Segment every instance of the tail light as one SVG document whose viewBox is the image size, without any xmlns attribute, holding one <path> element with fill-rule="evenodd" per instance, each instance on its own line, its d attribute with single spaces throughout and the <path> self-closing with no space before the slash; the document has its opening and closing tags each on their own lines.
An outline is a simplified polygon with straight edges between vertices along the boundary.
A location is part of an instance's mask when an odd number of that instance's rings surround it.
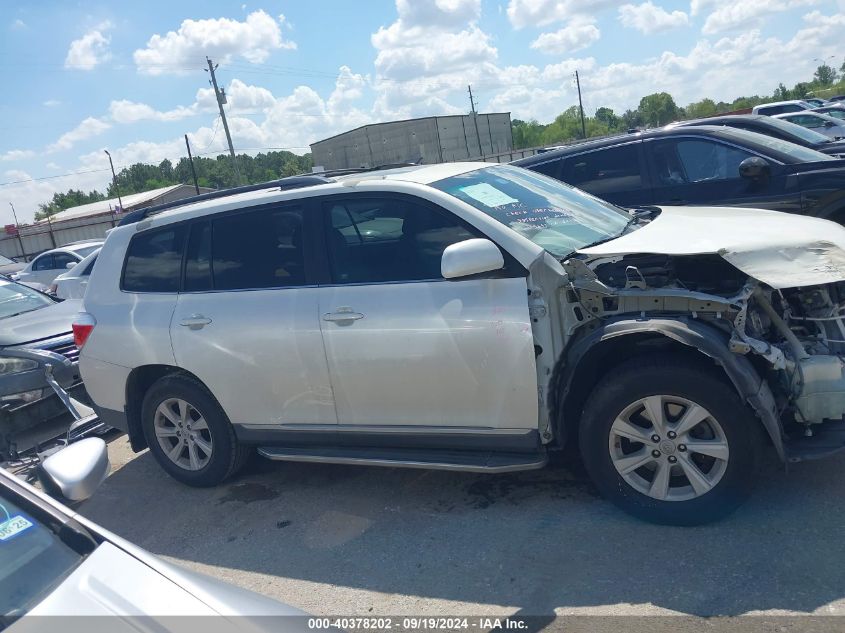
<svg viewBox="0 0 845 633">
<path fill-rule="evenodd" d="M 79 313 L 72 324 L 74 339 L 75 344 L 80 351 L 85 344 L 97 323 L 93 316 L 88 313 Z"/>
</svg>

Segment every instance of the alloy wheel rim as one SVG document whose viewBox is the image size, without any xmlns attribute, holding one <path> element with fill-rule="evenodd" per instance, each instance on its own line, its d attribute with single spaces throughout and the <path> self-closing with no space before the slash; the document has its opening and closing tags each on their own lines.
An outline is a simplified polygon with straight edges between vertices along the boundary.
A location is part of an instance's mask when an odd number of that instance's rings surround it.
<svg viewBox="0 0 845 633">
<path fill-rule="evenodd" d="M 644 397 L 627 406 L 614 420 L 609 435 L 609 451 L 614 466 L 622 478 L 637 491 L 659 501 L 687 501 L 705 495 L 717 485 L 724 475 L 729 461 L 730 453 L 727 439 L 721 425 L 707 409 L 688 399 L 677 396 L 660 394 Z"/>
<path fill-rule="evenodd" d="M 154 412 L 154 430 L 159 446 L 170 461 L 185 470 L 196 471 L 205 467 L 210 460 L 213 452 L 213 441 L 206 421 L 198 409 L 188 402 L 179 398 L 171 398 L 161 402 Z"/>
</svg>

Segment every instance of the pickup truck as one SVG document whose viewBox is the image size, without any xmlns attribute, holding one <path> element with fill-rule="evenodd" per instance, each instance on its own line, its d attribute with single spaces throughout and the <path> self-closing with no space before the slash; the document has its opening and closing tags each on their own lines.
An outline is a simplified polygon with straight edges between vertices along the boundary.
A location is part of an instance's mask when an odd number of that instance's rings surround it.
<svg viewBox="0 0 845 633">
<path fill-rule="evenodd" d="M 626 510 L 650 521 L 689 525 L 713 520 L 735 509 L 751 490 L 761 451 L 773 450 L 784 463 L 817 458 L 845 448 L 845 228 L 826 220 L 744 208 L 666 207 L 620 208 L 544 175 L 506 164 L 455 163 L 293 177 L 155 207 L 126 218 L 106 239 L 73 326 L 85 383 L 102 422 L 126 431 L 136 452 L 148 447 L 163 469 L 183 484 L 211 487 L 233 475 L 252 452 L 277 460 L 449 469 L 495 473 L 544 467 L 551 453 L 573 446 L 601 493 Z"/>
</svg>

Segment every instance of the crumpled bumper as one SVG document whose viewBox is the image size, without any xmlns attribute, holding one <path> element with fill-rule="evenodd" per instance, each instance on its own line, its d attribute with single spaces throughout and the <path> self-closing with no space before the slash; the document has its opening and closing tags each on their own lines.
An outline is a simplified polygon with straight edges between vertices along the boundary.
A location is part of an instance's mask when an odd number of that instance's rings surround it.
<svg viewBox="0 0 845 633">
<path fill-rule="evenodd" d="M 4 396 L 41 391 L 41 396 L 19 404 L 7 404 L 0 407 L 0 461 L 16 458 L 19 450 L 24 450 L 56 435 L 64 435 L 68 439 L 99 429 L 100 425 L 96 415 L 90 407 L 90 400 L 84 386 L 79 377 L 78 364 L 57 353 L 46 350 L 27 348 L 4 348 L 1 355 L 37 361 L 38 365 L 35 369 L 10 375 L 0 376 L 0 395 Z"/>
</svg>

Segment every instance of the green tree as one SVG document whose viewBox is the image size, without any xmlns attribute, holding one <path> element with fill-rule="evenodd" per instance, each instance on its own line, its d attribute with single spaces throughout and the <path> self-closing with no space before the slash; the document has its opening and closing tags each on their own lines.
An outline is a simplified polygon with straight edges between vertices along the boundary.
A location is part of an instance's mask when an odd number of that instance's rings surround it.
<svg viewBox="0 0 845 633">
<path fill-rule="evenodd" d="M 605 126 L 608 131 L 615 131 L 619 129 L 622 123 L 620 117 L 615 114 L 612 109 L 605 107 L 601 107 L 596 110 L 594 119 Z"/>
<path fill-rule="evenodd" d="M 514 149 L 519 149 L 538 146 L 542 144 L 542 136 L 545 126 L 539 124 L 536 120 L 524 121 L 515 118 L 512 122 L 512 130 L 514 145 Z"/>
<path fill-rule="evenodd" d="M 818 66 L 814 74 L 814 81 L 823 86 L 828 86 L 834 83 L 838 77 L 836 70 L 832 67 L 825 63 L 821 64 L 823 65 Z"/>
<path fill-rule="evenodd" d="M 776 89 L 773 96 L 773 100 L 777 101 L 781 101 L 788 100 L 790 93 L 786 86 L 781 82 Z"/>
<path fill-rule="evenodd" d="M 712 116 L 718 113 L 717 107 L 715 103 L 712 99 L 706 98 L 696 102 L 691 103 L 684 108 L 686 118 L 700 118 Z"/>
<path fill-rule="evenodd" d="M 648 95 L 642 98 L 638 108 L 645 123 L 654 126 L 658 126 L 665 125 L 677 119 L 680 113 L 678 107 L 672 97 L 667 92 L 661 92 Z"/>
</svg>

